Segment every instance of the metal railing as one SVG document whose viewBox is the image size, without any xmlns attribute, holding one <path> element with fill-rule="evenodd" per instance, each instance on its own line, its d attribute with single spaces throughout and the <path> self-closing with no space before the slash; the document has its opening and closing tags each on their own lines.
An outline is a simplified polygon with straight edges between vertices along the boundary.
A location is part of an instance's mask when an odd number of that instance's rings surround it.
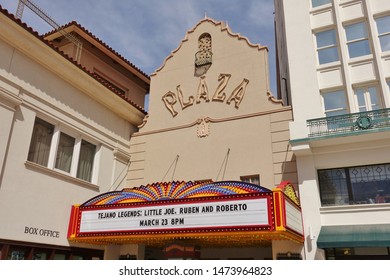
<svg viewBox="0 0 390 280">
<path fill-rule="evenodd" d="M 322 118 L 312 119 L 307 121 L 307 125 L 309 129 L 309 133 L 308 137 L 312 137 L 333 136 L 355 133 L 367 130 L 376 129 L 390 128 L 390 108 L 364 112 L 363 112 L 334 116 Z"/>
</svg>

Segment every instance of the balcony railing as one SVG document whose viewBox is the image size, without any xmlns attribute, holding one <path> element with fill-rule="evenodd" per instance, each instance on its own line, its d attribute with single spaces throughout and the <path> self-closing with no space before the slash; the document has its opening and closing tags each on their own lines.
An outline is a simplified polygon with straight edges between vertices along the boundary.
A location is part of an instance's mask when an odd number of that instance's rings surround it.
<svg viewBox="0 0 390 280">
<path fill-rule="evenodd" d="M 309 129 L 309 137 L 335 136 L 339 136 L 347 134 L 351 134 L 369 130 L 382 129 L 390 129 L 390 108 L 386 109 L 383 109 L 371 111 L 349 114 L 313 119 L 307 121 L 307 125 Z"/>
</svg>

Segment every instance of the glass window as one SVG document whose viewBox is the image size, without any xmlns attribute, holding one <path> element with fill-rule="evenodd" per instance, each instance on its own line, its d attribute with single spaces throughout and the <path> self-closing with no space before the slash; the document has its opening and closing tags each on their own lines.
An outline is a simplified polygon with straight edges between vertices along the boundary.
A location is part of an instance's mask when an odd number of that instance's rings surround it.
<svg viewBox="0 0 390 280">
<path fill-rule="evenodd" d="M 73 155 L 73 153 L 75 142 L 75 138 L 72 137 L 66 134 L 61 132 L 58 146 L 56 159 L 55 168 L 62 170 L 66 172 L 70 173 Z"/>
<path fill-rule="evenodd" d="M 36 118 L 34 125 L 28 156 L 28 160 L 32 162 L 36 163 L 40 165 L 47 166 L 49 157 L 51 143 L 54 130 L 54 126 L 49 123 L 38 118 Z"/>
<path fill-rule="evenodd" d="M 362 56 L 366 55 L 371 54 L 370 44 L 369 43 L 367 30 L 366 25 L 363 21 L 359 23 L 353 24 L 345 27 L 349 56 L 351 58 Z"/>
<path fill-rule="evenodd" d="M 86 181 L 91 181 L 92 177 L 93 164 L 96 150 L 96 146 L 84 140 L 81 141 L 81 146 L 79 159 L 77 173 L 77 177 Z"/>
<path fill-rule="evenodd" d="M 315 7 L 316 7 L 330 3 L 331 3 L 331 0 L 311 0 L 313 9 Z"/>
<path fill-rule="evenodd" d="M 345 94 L 343 90 L 339 90 L 339 91 L 330 92 L 322 94 L 324 103 L 325 113 L 327 117 L 339 115 L 348 113 L 347 104 L 347 100 Z"/>
<path fill-rule="evenodd" d="M 390 16 L 386 16 L 378 18 L 377 17 L 376 21 L 378 33 L 379 38 L 382 51 L 390 51 Z"/>
<path fill-rule="evenodd" d="M 258 175 L 253 175 L 249 176 L 242 176 L 241 175 L 240 180 L 244 182 L 253 184 L 258 185 L 260 185 L 260 176 Z"/>
<path fill-rule="evenodd" d="M 361 88 L 355 89 L 355 95 L 359 112 L 362 112 L 376 110 L 381 109 L 380 101 L 378 97 L 377 88 L 375 87 L 364 87 L 366 88 Z"/>
<path fill-rule="evenodd" d="M 51 124 L 36 117 L 28 157 L 28 161 L 36 163 L 51 169 L 57 169 L 66 172 L 71 176 L 90 182 L 92 181 L 93 169 L 97 146 L 79 137 L 76 138 L 58 130 Z M 51 138 L 58 139 L 58 145 L 51 147 L 55 141 Z"/>
<path fill-rule="evenodd" d="M 23 260 L 27 258 L 28 256 L 28 251 L 31 251 L 28 249 L 23 247 L 15 246 L 10 246 L 10 249 L 8 253 L 7 260 Z"/>
<path fill-rule="evenodd" d="M 382 164 L 380 165 L 375 165 L 343 168 L 339 169 L 319 170 L 318 173 L 320 189 L 320 193 L 322 206 L 342 205 L 351 204 L 365 204 L 386 203 L 390 203 L 390 164 Z"/>
<path fill-rule="evenodd" d="M 318 171 L 319 180 L 320 184 L 320 194 L 321 198 L 322 206 L 328 206 L 349 204 L 349 200 L 347 182 L 345 171 L 344 169 L 333 169 L 329 170 L 322 170 Z"/>
<path fill-rule="evenodd" d="M 334 29 L 316 33 L 317 49 L 319 64 L 323 64 L 338 61 L 339 59 L 337 44 L 336 33 Z"/>
</svg>

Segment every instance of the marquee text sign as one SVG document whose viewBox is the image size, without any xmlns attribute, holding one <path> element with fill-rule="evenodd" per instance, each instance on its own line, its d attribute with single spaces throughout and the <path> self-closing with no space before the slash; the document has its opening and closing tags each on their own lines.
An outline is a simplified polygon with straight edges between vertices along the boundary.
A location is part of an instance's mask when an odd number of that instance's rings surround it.
<svg viewBox="0 0 390 280">
<path fill-rule="evenodd" d="M 155 204 L 143 206 L 132 205 L 108 209 L 104 208 L 98 209 L 94 208 L 82 210 L 80 215 L 79 234 L 93 234 L 115 232 L 123 232 L 167 231 L 199 229 L 221 229 L 245 227 L 265 227 L 270 226 L 271 220 L 270 216 L 269 203 L 270 197 L 266 196 L 259 196 L 245 197 L 239 198 L 209 201 L 198 201 L 181 203 L 177 202 L 169 204 Z"/>
<path fill-rule="evenodd" d="M 219 83 L 215 91 L 209 90 L 205 76 L 200 77 L 197 91 L 195 95 L 185 96 L 182 89 L 180 84 L 176 88 L 176 92 L 169 91 L 163 95 L 162 100 L 165 106 L 174 118 L 178 113 L 176 109 L 180 107 L 183 110 L 195 104 L 198 104 L 202 102 L 225 102 L 229 105 L 233 101 L 237 110 L 244 97 L 245 93 L 249 80 L 244 78 L 240 84 L 238 84 L 230 94 L 226 94 L 225 90 L 231 77 L 231 74 L 220 74 L 218 78 Z"/>
</svg>

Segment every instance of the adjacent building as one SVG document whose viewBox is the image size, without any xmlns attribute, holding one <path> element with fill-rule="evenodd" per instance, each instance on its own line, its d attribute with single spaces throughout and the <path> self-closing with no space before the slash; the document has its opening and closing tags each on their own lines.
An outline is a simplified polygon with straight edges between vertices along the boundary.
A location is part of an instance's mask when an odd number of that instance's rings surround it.
<svg viewBox="0 0 390 280">
<path fill-rule="evenodd" d="M 297 163 L 300 195 L 305 233 L 305 255 L 307 259 L 389 259 L 390 233 L 390 88 L 390 2 L 385 0 L 316 0 L 294 1 L 275 0 L 275 20 L 278 56 L 279 97 L 292 106 L 294 114 L 290 127 L 290 141 Z"/>
<path fill-rule="evenodd" d="M 8 12 L 0 7 L 0 203 L 0 259 L 104 259 L 104 250 L 103 246 L 90 246 L 69 244 L 67 237 L 68 225 L 72 204 L 87 200 L 91 197 L 114 188 L 125 186 L 125 179 L 130 157 L 130 135 L 136 131 L 146 115 L 143 105 L 145 96 L 149 91 L 149 77 L 77 23 L 73 22 L 56 32 L 41 36 Z"/>
</svg>

